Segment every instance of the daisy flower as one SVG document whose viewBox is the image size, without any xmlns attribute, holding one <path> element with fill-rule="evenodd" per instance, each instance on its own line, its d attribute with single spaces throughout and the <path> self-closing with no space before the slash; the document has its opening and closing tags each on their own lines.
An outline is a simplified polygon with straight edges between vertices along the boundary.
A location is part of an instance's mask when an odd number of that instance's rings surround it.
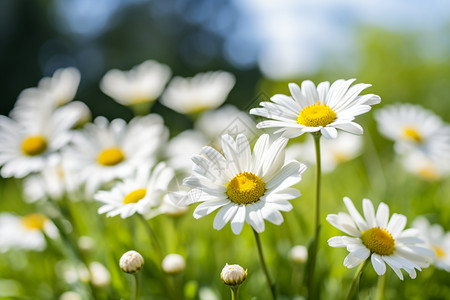
<svg viewBox="0 0 450 300">
<path fill-rule="evenodd" d="M 26 215 L 21 217 L 8 213 L 2 213 L 0 216 L 0 252 L 5 252 L 14 249 L 19 249 L 41 251 L 45 249 L 46 245 L 45 237 L 43 232 L 52 238 L 57 238 L 58 234 L 57 229 L 53 223 L 44 215 L 37 213 Z"/>
<path fill-rule="evenodd" d="M 337 137 L 337 128 L 355 134 L 363 134 L 363 128 L 358 124 L 353 121 L 355 117 L 369 111 L 372 105 L 380 103 L 380 97 L 373 94 L 359 95 L 359 93 L 372 85 L 366 84 L 357 84 L 351 87 L 350 86 L 357 79 L 337 80 L 330 86 L 330 82 L 322 82 L 316 87 L 313 82 L 307 80 L 302 82 L 301 87 L 294 83 L 290 83 L 289 87 L 292 97 L 280 94 L 274 95 L 271 99 L 272 102 L 260 102 L 261 107 L 251 109 L 249 113 L 268 118 L 273 120 L 259 122 L 257 128 L 280 128 L 274 133 L 280 133 L 287 138 L 291 138 L 299 136 L 306 132 L 320 132 L 324 137 L 328 139 Z"/>
<path fill-rule="evenodd" d="M 450 158 L 441 157 L 433 156 L 429 156 L 425 153 L 419 150 L 413 150 L 401 156 L 401 162 L 405 170 L 410 173 L 422 179 L 429 181 L 435 181 L 440 179 L 444 177 L 450 173 Z"/>
<path fill-rule="evenodd" d="M 161 205 L 164 196 L 167 192 L 168 185 L 174 175 L 174 171 L 167 167 L 165 163 L 160 163 L 152 170 L 149 164 L 144 164 L 138 168 L 133 176 L 126 178 L 123 182 L 119 182 L 109 191 L 99 191 L 94 195 L 94 199 L 104 204 L 97 210 L 99 214 L 107 213 L 107 217 L 112 217 L 120 214 L 121 218 L 127 218 L 137 213 L 144 215 L 150 214 L 153 209 Z"/>
<path fill-rule="evenodd" d="M 395 104 L 383 107 L 375 112 L 375 118 L 377 122 L 379 132 L 385 137 L 395 142 L 395 149 L 397 153 L 404 154 L 409 151 L 414 150 L 421 151 L 429 156 L 440 156 L 450 159 L 450 127 L 443 122 L 440 117 L 420 106 L 406 103 L 407 104 Z"/>
<path fill-rule="evenodd" d="M 152 60 L 148 60 L 127 71 L 123 71 L 116 69 L 109 70 L 100 81 L 100 89 L 107 95 L 119 103 L 126 106 L 154 101 L 159 97 L 171 75 L 171 71 L 169 67 Z"/>
<path fill-rule="evenodd" d="M 450 273 L 450 232 L 444 232 L 443 228 L 439 224 L 435 224 L 431 225 L 426 218 L 422 217 L 417 217 L 413 223 L 413 227 L 419 231 L 419 235 L 425 242 L 427 246 L 435 252 L 435 256 L 432 263 L 438 268 L 446 271 Z"/>
<path fill-rule="evenodd" d="M 79 119 L 79 113 L 64 106 L 53 111 L 48 110 L 44 105 L 35 109 L 15 111 L 12 119 L 5 116 L 0 116 L 0 166 L 3 166 L 0 174 L 4 177 L 14 177 L 21 178 L 33 172 L 39 172 L 45 168 L 50 157 L 67 144 L 71 136 L 70 130 Z"/>
<path fill-rule="evenodd" d="M 326 139 L 322 141 L 321 148 L 321 162 L 322 170 L 327 173 L 332 171 L 340 164 L 351 160 L 360 155 L 362 147 L 362 137 L 344 132 L 343 132 L 335 139 Z M 314 141 L 311 136 L 307 136 L 305 142 L 293 144 L 286 148 L 286 159 L 297 159 L 301 157 L 310 163 L 315 163 L 315 154 Z"/>
<path fill-rule="evenodd" d="M 144 163 L 154 163 L 156 160 L 156 155 L 160 148 L 166 141 L 168 133 L 160 116 L 155 114 L 151 114 L 144 117 L 136 117 L 127 124 L 123 119 L 116 119 L 109 122 L 105 117 L 97 117 L 94 121 L 94 123 L 86 124 L 83 130 L 75 133 L 71 143 L 64 152 L 68 168 L 79 173 L 82 181 L 86 183 L 86 191 L 87 195 L 92 195 L 102 184 L 115 179 L 122 179 L 131 175 L 138 166 Z"/>
<path fill-rule="evenodd" d="M 73 67 L 69 67 L 67 68 L 59 69 L 55 71 L 52 77 L 45 77 L 40 80 L 37 87 L 25 89 L 18 97 L 17 105 L 21 106 L 24 102 L 28 102 L 27 104 L 33 103 L 35 105 L 40 105 L 40 99 L 49 99 L 57 107 L 68 103 L 74 99 L 80 82 L 81 76 L 79 71 Z"/>
<path fill-rule="evenodd" d="M 184 184 L 191 188 L 185 202 L 189 204 L 201 202 L 194 211 L 194 218 L 201 218 L 220 208 L 214 220 L 213 227 L 217 230 L 221 229 L 230 221 L 232 232 L 239 235 L 246 221 L 258 233 L 263 232 L 265 228 L 264 219 L 279 226 L 284 220 L 280 211 L 290 211 L 293 207 L 289 201 L 300 196 L 300 192 L 291 186 L 301 181 L 301 174 L 308 168 L 305 164 L 295 161 L 291 161 L 285 164 L 284 150 L 288 139 L 280 138 L 269 144 L 269 135 L 265 134 L 258 139 L 252 153 L 247 138 L 240 133 L 235 140 L 229 135 L 223 135 L 222 142 L 223 155 L 216 150 L 207 146 L 203 148 L 202 155 L 195 155 L 191 158 L 195 164 L 192 175 L 184 180 Z"/>
<path fill-rule="evenodd" d="M 329 223 L 350 236 L 339 236 L 333 237 L 328 240 L 328 244 L 332 247 L 346 247 L 349 252 L 344 261 L 344 265 L 348 268 L 352 268 L 360 264 L 370 257 L 373 268 L 378 275 L 383 275 L 386 271 L 386 264 L 391 267 L 400 279 L 403 280 L 403 275 L 400 269 L 404 269 L 413 280 L 416 276 L 416 270 L 429 266 L 430 261 L 434 254 L 432 251 L 424 247 L 423 241 L 416 237 L 418 233 L 416 229 L 408 229 L 404 230 L 407 220 L 404 215 L 394 213 L 389 220 L 389 208 L 385 203 L 381 202 L 378 207 L 376 214 L 372 203 L 369 199 L 363 199 L 363 205 L 364 219 L 359 213 L 350 199 L 346 197 L 343 199 L 349 213 L 329 214 L 326 219 Z"/>
<path fill-rule="evenodd" d="M 222 71 L 216 71 L 214 72 L 200 73 L 191 78 L 176 77 L 172 79 L 161 98 L 161 103 L 179 113 L 184 114 L 195 114 L 207 110 L 216 108 L 223 104 L 235 83 L 235 77 L 230 73 Z"/>
</svg>

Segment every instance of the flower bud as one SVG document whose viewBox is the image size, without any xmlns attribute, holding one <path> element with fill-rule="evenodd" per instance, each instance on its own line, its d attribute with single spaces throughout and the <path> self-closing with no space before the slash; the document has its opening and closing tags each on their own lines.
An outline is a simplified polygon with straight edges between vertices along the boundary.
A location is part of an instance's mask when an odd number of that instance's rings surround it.
<svg viewBox="0 0 450 300">
<path fill-rule="evenodd" d="M 302 264 L 306 262 L 308 257 L 308 252 L 306 247 L 302 245 L 296 245 L 290 250 L 289 255 L 289 259 L 294 262 L 300 264 Z"/>
<path fill-rule="evenodd" d="M 181 255 L 177 254 L 169 254 L 163 259 L 162 264 L 162 268 L 164 272 L 168 274 L 173 275 L 177 274 L 181 272 L 185 269 L 185 261 L 183 257 Z"/>
<path fill-rule="evenodd" d="M 241 266 L 236 264 L 232 265 L 230 265 L 226 264 L 221 273 L 221 278 L 225 284 L 229 285 L 230 286 L 236 286 L 242 284 L 245 280 L 247 276 L 247 270 L 244 270 Z"/>
<path fill-rule="evenodd" d="M 132 274 L 137 272 L 138 271 L 142 268 L 144 264 L 144 260 L 142 256 L 137 252 L 133 250 L 131 250 L 122 255 L 119 264 L 122 271 L 128 273 Z"/>
</svg>

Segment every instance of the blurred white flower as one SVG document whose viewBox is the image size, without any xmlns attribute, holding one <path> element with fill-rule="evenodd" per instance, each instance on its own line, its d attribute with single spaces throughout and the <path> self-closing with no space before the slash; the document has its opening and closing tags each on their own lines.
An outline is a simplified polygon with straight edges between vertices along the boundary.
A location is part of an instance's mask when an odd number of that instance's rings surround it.
<svg viewBox="0 0 450 300">
<path fill-rule="evenodd" d="M 182 114 L 195 114 L 207 110 L 216 108 L 223 104 L 235 83 L 235 77 L 230 73 L 222 71 L 216 71 L 214 72 L 200 73 L 191 78 L 176 77 L 171 80 L 161 98 L 161 103 L 166 106 Z"/>
<path fill-rule="evenodd" d="M 251 141 L 255 139 L 260 135 L 260 131 L 256 129 L 256 125 L 251 116 L 232 105 L 224 105 L 224 106 L 216 110 L 207 111 L 201 115 L 195 123 L 195 128 L 203 134 L 211 145 L 216 147 L 220 147 L 220 139 L 223 135 L 227 134 L 235 138 L 236 138 L 238 134 L 243 134 Z"/>
<path fill-rule="evenodd" d="M 194 215 L 197 219 L 203 217 L 220 208 L 214 220 L 214 228 L 220 230 L 230 221 L 233 233 L 238 234 L 242 231 L 245 222 L 251 225 L 256 232 L 261 233 L 265 228 L 264 219 L 279 226 L 283 221 L 283 217 L 280 211 L 290 211 L 293 207 L 289 201 L 300 196 L 300 192 L 291 186 L 299 182 L 302 174 L 306 169 L 306 165 L 293 160 L 285 164 L 284 150 L 288 139 L 280 138 L 270 144 L 269 135 L 265 134 L 259 138 L 254 147 L 252 155 L 248 139 L 243 135 L 238 135 L 236 140 L 227 134 L 222 137 L 222 147 L 224 155 L 210 147 L 204 147 L 201 155 L 193 155 L 192 159 L 195 164 L 192 175 L 184 180 L 184 184 L 192 189 L 185 200 L 185 204 L 203 202 L 195 208 Z"/>
<path fill-rule="evenodd" d="M 60 296 L 59 300 L 82 300 L 82 296 L 81 295 L 77 293 L 72 291 L 69 291 L 64 293 Z"/>
<path fill-rule="evenodd" d="M 362 137 L 357 135 L 342 132 L 336 139 L 325 139 L 321 140 L 321 157 L 322 171 L 326 173 L 334 170 L 339 164 L 353 159 L 360 155 L 362 146 Z M 298 144 L 298 143 L 290 145 L 286 149 L 286 159 L 288 160 L 292 159 L 299 160 L 300 158 L 312 164 L 315 164 L 315 150 L 313 136 L 308 135 L 304 143 Z"/>
<path fill-rule="evenodd" d="M 78 200 L 82 199 L 81 188 L 81 183 L 78 176 L 65 165 L 60 155 L 55 155 L 50 158 L 46 167 L 39 173 L 28 176 L 24 179 L 23 191 L 27 202 L 44 201 L 48 199 L 55 200 L 60 200 L 64 197 L 67 197 L 71 200 Z"/>
<path fill-rule="evenodd" d="M 70 130 L 79 118 L 78 112 L 62 107 L 52 111 L 48 110 L 45 105 L 32 109 L 15 111 L 14 118 L 9 118 L 5 116 L 0 116 L 0 166 L 3 165 L 1 172 L 2 177 L 16 177 L 21 178 L 33 172 L 37 172 L 43 170 L 47 165 L 49 158 L 69 142 L 72 134 Z"/>
<path fill-rule="evenodd" d="M 280 133 L 287 138 L 291 138 L 299 136 L 307 132 L 311 133 L 315 132 L 319 133 L 328 139 L 337 138 L 337 129 L 360 135 L 363 133 L 363 128 L 358 124 L 353 121 L 355 117 L 371 110 L 371 105 L 380 103 L 380 97 L 373 94 L 360 95 L 358 94 L 372 85 L 359 83 L 350 88 L 350 86 L 356 79 L 338 80 L 331 84 L 328 82 L 322 82 L 316 87 L 313 82 L 307 80 L 302 82 L 301 87 L 294 83 L 290 83 L 289 87 L 292 97 L 280 94 L 274 95 L 271 99 L 272 102 L 260 102 L 261 107 L 251 109 L 249 113 L 271 119 L 271 120 L 259 122 L 257 128 L 280 128 L 274 133 Z"/>
<path fill-rule="evenodd" d="M 52 238 L 57 238 L 58 234 L 57 229 L 53 223 L 44 215 L 36 213 L 31 214 L 20 217 L 9 213 L 2 213 L 0 216 L 0 252 L 4 252 L 10 250 L 19 249 L 41 251 L 45 249 L 46 245 L 46 241 L 43 233 Z"/>
<path fill-rule="evenodd" d="M 152 60 L 147 60 L 128 71 L 124 71 L 113 69 L 107 72 L 101 80 L 100 87 L 103 92 L 119 103 L 126 106 L 131 105 L 155 101 L 159 97 L 171 75 L 171 71 L 169 67 Z"/>
<path fill-rule="evenodd" d="M 450 160 L 450 126 L 445 124 L 438 115 L 420 106 L 407 103 L 403 104 L 399 103 L 383 107 L 374 113 L 379 132 L 385 137 L 395 142 L 394 146 L 397 153 L 404 154 L 410 151 L 420 151 L 432 159 L 439 159 Z"/>
<path fill-rule="evenodd" d="M 111 276 L 109 271 L 104 265 L 99 262 L 91 262 L 89 265 L 89 270 L 92 284 L 97 287 L 103 287 L 108 286 L 111 280 Z"/>
<path fill-rule="evenodd" d="M 167 160 L 168 165 L 178 171 L 179 170 L 185 172 L 190 172 L 192 166 L 192 162 L 190 158 L 193 152 L 199 154 L 203 146 L 207 144 L 207 140 L 199 131 L 193 130 L 185 130 L 174 137 L 168 142 L 165 153 Z"/>
<path fill-rule="evenodd" d="M 151 114 L 144 117 L 136 117 L 127 124 L 123 119 L 116 119 L 110 122 L 105 117 L 97 117 L 93 123 L 86 124 L 83 130 L 75 133 L 71 145 L 67 147 L 65 153 L 68 167 L 78 173 L 85 184 L 87 194 L 92 195 L 102 184 L 115 179 L 122 179 L 131 175 L 137 167 L 143 164 L 153 164 L 156 160 L 157 153 L 166 141 L 168 133 L 160 116 L 155 114 Z"/>
<path fill-rule="evenodd" d="M 73 100 L 77 91 L 80 81 L 81 76 L 79 71 L 73 67 L 69 67 L 67 68 L 59 69 L 55 71 L 52 77 L 45 77 L 40 80 L 38 86 L 34 88 L 29 88 L 22 91 L 18 98 L 16 105 L 20 106 L 27 105 L 38 106 L 42 104 L 43 99 L 48 99 L 53 103 L 55 107 L 61 106 L 68 103 Z"/>
<path fill-rule="evenodd" d="M 181 273 L 185 268 L 186 264 L 184 259 L 181 255 L 172 253 L 173 254 L 170 254 L 166 255 L 161 264 L 162 269 L 166 274 L 170 274 L 173 275 Z"/>
<path fill-rule="evenodd" d="M 444 232 L 442 226 L 438 224 L 431 225 L 426 218 L 422 217 L 417 217 L 413 223 L 413 227 L 419 231 L 419 235 L 425 242 L 428 247 L 435 252 L 435 256 L 433 260 L 433 264 L 438 268 L 450 272 L 450 232 Z"/>
<path fill-rule="evenodd" d="M 439 158 L 435 156 L 431 157 L 425 154 L 423 151 L 413 150 L 401 156 L 401 160 L 402 164 L 405 170 L 425 180 L 429 181 L 433 181 L 438 180 L 450 173 L 450 160 L 443 157 Z"/>
<path fill-rule="evenodd" d="M 378 207 L 376 214 L 372 203 L 369 199 L 363 199 L 363 205 L 364 219 L 359 213 L 350 199 L 345 197 L 344 202 L 350 215 L 346 213 L 333 214 L 329 214 L 326 219 L 331 225 L 351 236 L 339 236 L 333 237 L 328 240 L 328 244 L 332 247 L 345 247 L 350 252 L 344 261 L 344 265 L 348 268 L 353 268 L 362 263 L 366 260 L 370 259 L 375 272 L 379 275 L 385 274 L 386 270 L 386 264 L 390 266 L 400 279 L 403 280 L 403 275 L 400 269 L 404 269 L 413 280 L 416 276 L 416 269 L 421 271 L 421 268 L 428 267 L 434 252 L 424 247 L 424 241 L 417 237 L 418 233 L 416 229 L 408 229 L 404 230 L 408 219 L 403 215 L 394 213 L 389 220 L 389 208 L 385 203 L 381 202 Z"/>
<path fill-rule="evenodd" d="M 137 170 L 134 176 L 127 177 L 123 181 L 116 183 L 112 189 L 108 191 L 98 191 L 93 197 L 104 204 L 97 210 L 99 214 L 107 213 L 107 217 L 112 217 L 120 214 L 121 218 L 127 218 L 136 213 L 143 215 L 149 218 L 158 214 L 151 211 L 157 209 L 164 201 L 164 197 L 167 193 L 168 185 L 173 178 L 174 174 L 174 170 L 168 167 L 163 162 L 156 165 L 152 170 L 150 165 L 146 164 L 142 164 Z"/>
<path fill-rule="evenodd" d="M 293 247 L 292 247 L 290 251 L 289 252 L 289 259 L 294 262 L 300 264 L 302 264 L 306 262 L 308 257 L 308 250 L 305 246 L 301 245 L 297 245 Z"/>
</svg>

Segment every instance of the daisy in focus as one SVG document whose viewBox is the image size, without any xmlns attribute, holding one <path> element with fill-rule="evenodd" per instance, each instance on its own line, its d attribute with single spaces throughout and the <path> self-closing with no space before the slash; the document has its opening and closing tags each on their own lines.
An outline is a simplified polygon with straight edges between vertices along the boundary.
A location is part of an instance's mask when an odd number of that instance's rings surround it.
<svg viewBox="0 0 450 300">
<path fill-rule="evenodd" d="M 322 152 L 321 150 L 322 170 L 327 173 L 331 172 L 340 164 L 351 160 L 360 155 L 362 148 L 363 140 L 361 136 L 350 134 L 342 131 L 336 139 L 326 139 L 322 141 Z M 314 141 L 311 136 L 307 136 L 304 143 L 294 144 L 291 145 L 286 148 L 286 159 L 298 159 L 301 157 L 306 161 L 313 164 L 315 163 Z"/>
<path fill-rule="evenodd" d="M 363 133 L 363 128 L 358 124 L 353 121 L 355 117 L 370 111 L 372 105 L 380 103 L 381 100 L 379 96 L 373 94 L 359 95 L 359 93 L 372 85 L 366 84 L 357 84 L 351 87 L 350 86 L 357 79 L 337 80 L 330 86 L 330 82 L 322 82 L 316 87 L 313 82 L 307 80 L 302 82 L 301 87 L 294 83 L 290 83 L 289 87 L 292 97 L 280 94 L 274 95 L 271 99 L 272 102 L 260 102 L 261 108 L 254 108 L 250 110 L 250 114 L 261 116 L 273 120 L 263 121 L 257 124 L 257 128 L 280 128 L 274 133 L 282 133 L 283 137 L 293 138 L 308 132 L 313 133 L 317 132 L 329 139 L 337 137 L 337 129 L 360 135 Z"/>
<path fill-rule="evenodd" d="M 222 147 L 224 155 L 209 146 L 204 147 L 201 155 L 193 155 L 192 160 L 195 164 L 192 175 L 184 180 L 185 185 L 192 188 L 185 200 L 185 204 L 203 202 L 194 210 L 194 217 L 198 219 L 207 215 L 218 209 L 213 226 L 216 230 L 220 230 L 230 221 L 233 234 L 238 234 L 242 231 L 244 223 L 248 223 L 256 232 L 261 233 L 265 228 L 264 219 L 279 226 L 283 221 L 283 217 L 280 211 L 290 211 L 293 207 L 289 200 L 299 197 L 301 193 L 296 189 L 291 187 L 300 181 L 302 173 L 306 170 L 307 166 L 296 161 L 285 162 L 284 149 L 288 140 L 282 137 L 270 144 L 269 135 L 264 134 L 257 140 L 252 153 L 247 138 L 240 134 L 235 140 L 229 135 L 222 136 Z"/>
<path fill-rule="evenodd" d="M 413 227 L 417 229 L 419 233 L 420 238 L 424 240 L 427 246 L 435 252 L 435 256 L 432 263 L 438 268 L 446 271 L 450 273 L 450 232 L 444 232 L 443 228 L 439 224 L 435 224 L 431 225 L 426 218 L 422 217 L 417 217 L 413 223 Z"/>
<path fill-rule="evenodd" d="M 407 104 L 395 104 L 383 107 L 375 112 L 375 118 L 377 122 L 379 132 L 385 137 L 395 142 L 394 146 L 397 153 L 404 154 L 410 151 L 420 151 L 430 157 L 442 158 L 444 161 L 450 159 L 450 127 L 443 122 L 440 117 L 436 115 L 432 112 L 420 106 L 406 103 Z"/>
<path fill-rule="evenodd" d="M 68 168 L 74 172 L 78 172 L 82 181 L 85 182 L 85 187 L 87 195 L 91 195 L 103 184 L 116 179 L 122 179 L 131 175 L 139 165 L 146 163 L 153 164 L 156 160 L 156 156 L 161 147 L 166 141 L 168 133 L 161 117 L 155 114 L 151 114 L 144 117 L 135 117 L 127 124 L 123 119 L 116 119 L 109 122 L 105 117 L 97 117 L 94 122 L 86 125 L 83 130 L 75 133 L 71 144 L 64 152 Z"/>
<path fill-rule="evenodd" d="M 16 110 L 16 108 L 11 112 L 12 118 L 4 116 L 0 116 L 0 166 L 2 166 L 1 173 L 2 177 L 14 177 L 21 178 L 31 173 L 41 171 L 46 167 L 51 156 L 53 156 L 64 146 L 68 143 L 72 135 L 71 129 L 79 120 L 79 112 L 68 107 L 61 107 L 54 110 L 49 110 L 47 105 L 43 105 L 32 108 Z"/>
<path fill-rule="evenodd" d="M 196 114 L 208 110 L 216 108 L 223 104 L 235 83 L 235 77 L 230 73 L 223 71 L 216 71 L 214 72 L 200 73 L 191 78 L 176 77 L 172 79 L 161 97 L 161 103 L 175 111 L 182 114 Z"/>
<path fill-rule="evenodd" d="M 418 233 L 416 229 L 408 229 L 404 230 L 408 219 L 403 215 L 394 213 L 389 220 L 389 208 L 385 203 L 381 202 L 378 207 L 376 214 L 372 203 L 369 199 L 363 199 L 363 205 L 364 219 L 359 213 L 350 199 L 346 197 L 343 199 L 349 213 L 329 214 L 326 219 L 329 223 L 350 236 L 338 236 L 330 238 L 328 241 L 329 246 L 334 247 L 346 247 L 349 252 L 344 261 L 344 266 L 350 269 L 359 265 L 370 258 L 373 268 L 378 275 L 383 275 L 386 271 L 386 264 L 391 267 L 400 279 L 403 280 L 403 275 L 401 269 L 405 270 L 413 280 L 416 276 L 416 271 L 429 266 L 431 259 L 434 255 L 433 251 L 426 248 L 423 240 L 417 237 Z"/>
<path fill-rule="evenodd" d="M 57 229 L 53 223 L 45 216 L 39 213 L 35 213 L 23 216 L 18 216 L 8 213 L 2 213 L 0 216 L 0 253 L 10 250 L 18 249 L 40 251 L 44 250 L 46 246 L 46 241 L 43 233 L 52 238 L 57 238 L 58 234 Z"/>
<path fill-rule="evenodd" d="M 117 102 L 125 106 L 151 102 L 155 101 L 161 94 L 171 75 L 171 71 L 169 67 L 152 60 L 148 60 L 127 71 L 122 71 L 117 69 L 113 69 L 107 72 L 101 80 L 100 84 L 100 88 L 105 94 L 109 96 Z"/>
<path fill-rule="evenodd" d="M 137 169 L 134 175 L 127 178 L 122 182 L 118 182 L 110 191 L 99 191 L 94 195 L 94 199 L 104 204 L 98 210 L 99 214 L 107 213 L 107 217 L 113 217 L 120 214 L 121 218 L 127 218 L 137 213 L 146 216 L 148 215 L 152 217 L 158 215 L 153 211 L 164 202 L 164 197 L 167 193 L 168 186 L 174 175 L 173 169 L 167 167 L 165 163 L 160 163 L 152 169 L 149 164 L 144 164 Z"/>
</svg>

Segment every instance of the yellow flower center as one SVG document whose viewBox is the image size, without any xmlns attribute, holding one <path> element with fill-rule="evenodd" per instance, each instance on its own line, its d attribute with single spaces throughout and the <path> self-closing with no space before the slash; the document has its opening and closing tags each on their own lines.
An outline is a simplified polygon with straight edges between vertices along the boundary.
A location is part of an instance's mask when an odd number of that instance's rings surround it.
<svg viewBox="0 0 450 300">
<path fill-rule="evenodd" d="M 423 142 L 423 139 L 421 135 L 415 128 L 410 126 L 407 126 L 403 128 L 403 135 L 404 139 L 415 142 L 419 143 Z"/>
<path fill-rule="evenodd" d="M 44 225 L 47 220 L 48 220 L 47 217 L 41 214 L 37 213 L 33 213 L 22 217 L 20 221 L 24 228 L 28 230 L 43 230 Z"/>
<path fill-rule="evenodd" d="M 25 138 L 22 142 L 22 143 L 21 147 L 24 154 L 31 156 L 35 156 L 43 153 L 47 148 L 47 143 L 44 137 L 40 136 L 41 135 L 37 135 L 35 136 L 30 136 Z"/>
<path fill-rule="evenodd" d="M 105 166 L 112 166 L 116 165 L 121 162 L 125 159 L 125 157 L 123 153 L 119 148 L 115 147 L 111 147 L 111 148 L 104 149 L 104 150 L 100 152 L 97 158 L 98 163 Z"/>
<path fill-rule="evenodd" d="M 372 252 L 381 255 L 392 255 L 395 249 L 395 241 L 390 233 L 386 229 L 375 227 L 363 232 L 361 238 L 364 245 Z"/>
<path fill-rule="evenodd" d="M 439 174 L 437 173 L 436 169 L 430 166 L 423 167 L 420 169 L 419 169 L 417 173 L 421 178 L 432 181 L 437 179 L 439 178 Z"/>
<path fill-rule="evenodd" d="M 433 246 L 432 249 L 433 249 L 435 253 L 437 258 L 441 259 L 445 257 L 446 255 L 444 254 L 446 254 L 444 250 L 444 249 L 439 246 Z"/>
<path fill-rule="evenodd" d="M 249 204 L 259 201 L 260 197 L 264 195 L 265 189 L 265 183 L 257 176 L 252 173 L 245 172 L 237 175 L 232 179 L 230 181 L 227 185 L 226 193 L 231 201 L 237 204 Z"/>
<path fill-rule="evenodd" d="M 333 122 L 336 118 L 336 114 L 328 105 L 324 104 L 320 104 L 320 100 L 316 104 L 310 105 L 304 108 L 300 113 L 297 120 L 298 124 L 310 127 L 316 127 L 321 126 L 323 127 Z"/>
<path fill-rule="evenodd" d="M 144 187 L 143 189 L 139 189 L 131 192 L 127 195 L 124 197 L 123 202 L 125 204 L 136 203 L 140 200 L 145 197 L 147 191 Z"/>
</svg>

